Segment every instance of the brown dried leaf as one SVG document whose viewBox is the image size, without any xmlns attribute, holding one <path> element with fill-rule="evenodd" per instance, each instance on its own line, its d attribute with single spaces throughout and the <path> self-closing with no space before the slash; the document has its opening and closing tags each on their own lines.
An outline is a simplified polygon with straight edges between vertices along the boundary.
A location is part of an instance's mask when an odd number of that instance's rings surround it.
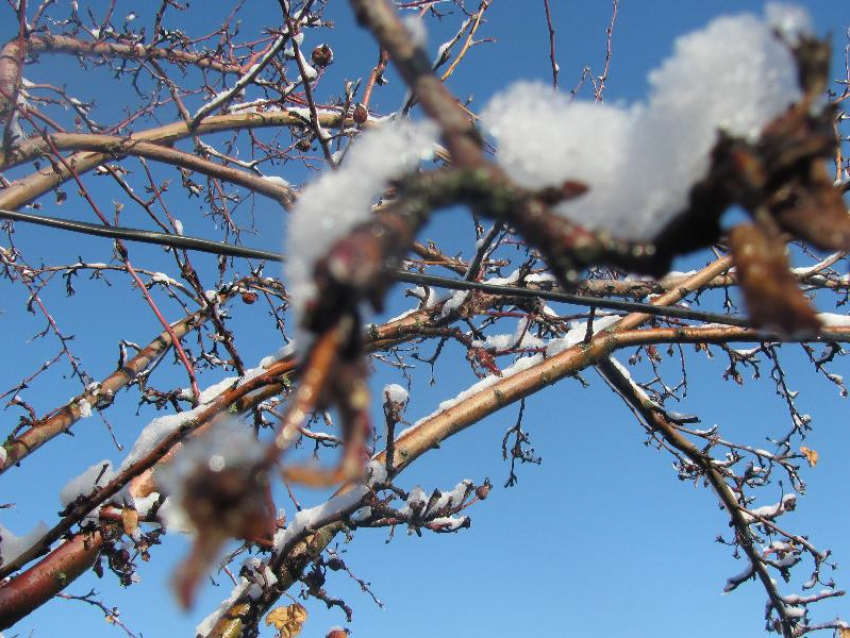
<svg viewBox="0 0 850 638">
<path fill-rule="evenodd" d="M 128 536 L 132 536 L 138 527 L 138 512 L 134 509 L 126 507 L 122 511 L 122 523 L 124 531 Z"/>
<path fill-rule="evenodd" d="M 265 625 L 272 625 L 278 630 L 280 638 L 293 638 L 300 634 L 307 619 L 308 615 L 306 608 L 297 603 L 284 607 L 278 607 L 272 610 L 266 615 Z"/>
<path fill-rule="evenodd" d="M 811 449 L 806 446 L 802 446 L 799 451 L 805 456 L 810 467 L 815 467 L 817 464 L 819 459 L 819 455 L 817 451 Z"/>
<path fill-rule="evenodd" d="M 808 242 L 821 250 L 834 251 L 843 251 L 850 250 L 850 219 L 839 190 L 835 188 L 829 176 L 824 162 L 812 162 L 808 175 L 788 182 L 774 194 L 770 203 L 778 222 L 783 229 Z"/>
<path fill-rule="evenodd" d="M 843 627 L 839 627 L 838 630 L 837 634 L 837 638 L 850 638 L 850 628 Z"/>
<path fill-rule="evenodd" d="M 729 242 L 739 281 L 741 285 L 751 320 L 756 328 L 774 330 L 795 336 L 816 334 L 821 329 L 821 324 L 806 298 L 800 290 L 790 270 L 784 243 L 777 237 L 768 234 L 755 225 L 743 224 L 732 229 L 729 234 Z"/>
</svg>

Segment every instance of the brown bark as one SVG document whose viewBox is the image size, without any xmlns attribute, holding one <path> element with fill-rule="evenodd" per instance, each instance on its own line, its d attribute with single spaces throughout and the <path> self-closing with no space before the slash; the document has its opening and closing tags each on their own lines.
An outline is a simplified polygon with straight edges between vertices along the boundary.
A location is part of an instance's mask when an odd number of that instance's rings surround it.
<svg viewBox="0 0 850 638">
<path fill-rule="evenodd" d="M 8 628 L 54 597 L 94 564 L 103 543 L 100 531 L 89 534 L 77 534 L 31 568 L 11 581 L 0 587 L 0 630 Z"/>
</svg>

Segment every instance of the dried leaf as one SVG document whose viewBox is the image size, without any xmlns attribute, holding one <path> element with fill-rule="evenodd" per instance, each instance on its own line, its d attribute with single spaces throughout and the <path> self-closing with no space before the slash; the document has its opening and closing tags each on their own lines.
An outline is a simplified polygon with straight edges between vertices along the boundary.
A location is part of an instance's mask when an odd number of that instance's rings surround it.
<svg viewBox="0 0 850 638">
<path fill-rule="evenodd" d="M 850 638 L 850 628 L 844 627 L 839 627 L 838 629 L 837 638 Z"/>
<path fill-rule="evenodd" d="M 751 320 L 756 328 L 775 330 L 794 336 L 813 335 L 820 331 L 821 324 L 806 298 L 800 290 L 790 270 L 784 244 L 778 237 L 768 234 L 755 225 L 743 224 L 731 229 L 729 236 L 729 242 L 739 281 L 742 287 Z"/>
<path fill-rule="evenodd" d="M 811 166 L 808 174 L 788 181 L 773 197 L 770 206 L 775 212 L 777 221 L 783 229 L 805 240 L 821 250 L 834 251 L 843 251 L 850 250 L 850 220 L 840 192 L 835 188 L 823 162 L 814 162 Z"/>
<path fill-rule="evenodd" d="M 300 634 L 307 619 L 308 615 L 306 608 L 297 603 L 284 607 L 278 607 L 272 610 L 266 615 L 265 625 L 272 625 L 278 630 L 280 638 L 293 638 Z"/>
<path fill-rule="evenodd" d="M 189 557 L 179 566 L 173 580 L 179 602 L 185 609 L 191 605 L 198 586 L 218 557 L 219 552 L 229 538 L 242 538 L 248 540 L 271 537 L 276 525 L 274 509 L 270 505 L 270 484 L 267 473 L 258 466 L 237 464 L 215 471 L 208 466 L 196 467 L 183 481 L 183 492 L 180 504 L 193 526 L 204 533 L 196 535 Z"/>
<path fill-rule="evenodd" d="M 138 512 L 134 509 L 126 507 L 122 511 L 122 523 L 124 531 L 128 536 L 132 536 L 138 528 Z"/>
<path fill-rule="evenodd" d="M 805 456 L 810 467 L 815 467 L 817 464 L 819 459 L 819 455 L 817 451 L 811 449 L 806 446 L 802 446 L 799 451 Z"/>
</svg>

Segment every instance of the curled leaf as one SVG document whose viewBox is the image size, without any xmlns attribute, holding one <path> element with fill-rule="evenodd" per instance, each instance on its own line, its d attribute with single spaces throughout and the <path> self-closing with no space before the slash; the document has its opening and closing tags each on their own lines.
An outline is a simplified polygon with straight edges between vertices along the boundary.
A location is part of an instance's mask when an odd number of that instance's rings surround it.
<svg viewBox="0 0 850 638">
<path fill-rule="evenodd" d="M 729 242 L 739 281 L 741 285 L 751 320 L 755 327 L 797 336 L 817 334 L 821 326 L 820 322 L 790 271 L 784 243 L 776 236 L 770 235 L 755 225 L 743 224 L 731 229 L 729 236 Z"/>
</svg>

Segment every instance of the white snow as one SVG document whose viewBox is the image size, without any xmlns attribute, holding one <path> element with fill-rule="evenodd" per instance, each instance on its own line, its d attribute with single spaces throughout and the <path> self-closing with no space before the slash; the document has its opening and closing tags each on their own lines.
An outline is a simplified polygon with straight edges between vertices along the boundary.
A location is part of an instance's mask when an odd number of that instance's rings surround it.
<svg viewBox="0 0 850 638">
<path fill-rule="evenodd" d="M 624 376 L 632 387 L 634 392 L 645 402 L 655 406 L 662 407 L 652 400 L 643 388 L 634 381 L 630 372 L 626 367 L 617 360 L 614 356 L 610 356 L 608 359 L 611 364 Z"/>
<path fill-rule="evenodd" d="M 161 284 L 166 285 L 177 285 L 178 282 L 164 273 L 160 272 L 155 272 L 151 277 L 152 282 Z"/>
<path fill-rule="evenodd" d="M 846 315 L 833 313 L 819 313 L 817 316 L 824 327 L 850 327 L 850 315 Z"/>
<path fill-rule="evenodd" d="M 291 187 L 291 183 L 282 177 L 273 175 L 266 175 L 261 177 L 262 179 L 269 182 L 279 186 L 287 188 Z"/>
<path fill-rule="evenodd" d="M 160 494 L 157 492 L 153 492 L 145 497 L 135 497 L 132 502 L 140 519 L 145 519 L 150 513 L 150 511 L 160 498 Z"/>
<path fill-rule="evenodd" d="M 545 342 L 531 333 L 530 329 L 527 329 L 528 322 L 528 318 L 523 318 L 518 321 L 513 334 L 506 334 L 488 335 L 483 342 L 479 341 L 474 341 L 472 345 L 477 347 L 481 347 L 498 352 L 519 348 L 538 348 L 544 346 Z"/>
<path fill-rule="evenodd" d="M 465 400 L 469 397 L 490 387 L 503 379 L 511 377 L 540 363 L 544 360 L 543 354 L 536 354 L 529 357 L 521 357 L 512 365 L 501 371 L 501 376 L 489 375 L 452 398 L 441 402 L 436 410 L 429 415 L 420 419 L 410 427 L 398 433 L 398 437 L 403 436 L 416 428 L 421 424 L 435 417 Z"/>
<path fill-rule="evenodd" d="M 468 516 L 451 517 L 439 517 L 432 520 L 430 524 L 437 526 L 446 531 L 456 531 L 468 523 Z"/>
<path fill-rule="evenodd" d="M 371 460 L 366 467 L 366 475 L 368 479 L 367 484 L 370 486 L 377 484 L 386 482 L 387 478 L 387 473 L 385 464 L 375 460 Z"/>
<path fill-rule="evenodd" d="M 534 273 L 530 274 L 525 277 L 525 282 L 529 284 L 557 283 L 557 281 L 554 275 L 545 271 L 540 273 Z"/>
<path fill-rule="evenodd" d="M 421 300 L 423 308 L 431 308 L 445 301 L 448 303 L 454 298 L 454 294 L 439 290 L 433 287 L 424 288 L 420 286 L 416 286 L 409 294 Z M 459 304 L 456 300 L 455 307 Z"/>
<path fill-rule="evenodd" d="M 167 531 L 185 534 L 192 534 L 196 532 L 195 528 L 185 511 L 173 498 L 169 497 L 164 500 L 157 512 L 157 516 Z"/>
<path fill-rule="evenodd" d="M 205 637 L 211 632 L 222 615 L 228 611 L 232 604 L 242 597 L 251 585 L 247 579 L 241 578 L 239 583 L 233 589 L 229 597 L 220 604 L 217 609 L 212 612 L 207 616 L 196 626 L 195 635 L 198 637 Z"/>
<path fill-rule="evenodd" d="M 296 316 L 300 325 L 307 305 L 316 293 L 312 278 L 314 265 L 332 246 L 355 226 L 369 218 L 374 200 L 386 187 L 389 181 L 415 169 L 421 160 L 430 156 L 437 137 L 437 127 L 429 121 L 417 124 L 400 122 L 369 131 L 353 142 L 353 147 L 338 170 L 327 172 L 305 188 L 294 208 L 291 218 L 286 250 L 287 262 L 284 267 Z M 298 340 L 301 346 L 309 345 L 310 339 Z"/>
<path fill-rule="evenodd" d="M 66 507 L 78 498 L 79 496 L 88 495 L 96 488 L 106 485 L 115 475 L 115 473 L 112 468 L 112 464 L 109 460 L 106 459 L 94 464 L 77 477 L 73 479 L 64 486 L 60 492 L 59 497 L 62 506 Z"/>
<path fill-rule="evenodd" d="M 587 334 L 587 321 L 578 321 L 570 323 L 571 327 L 565 336 L 550 341 L 546 350 L 546 357 L 552 357 L 582 342 L 585 338 Z M 614 324 L 622 318 L 618 315 L 610 315 L 593 320 L 592 330 L 593 336 Z"/>
<path fill-rule="evenodd" d="M 256 77 L 265 66 L 281 49 L 288 39 L 288 32 L 280 35 L 269 49 L 258 62 L 250 67 L 243 76 L 239 78 L 233 87 L 222 91 L 216 94 L 208 101 L 203 104 L 193 116 L 193 121 L 197 122 L 229 100 L 242 93 L 246 86 L 254 81 Z"/>
<path fill-rule="evenodd" d="M 28 533 L 22 536 L 16 536 L 0 523 L 0 563 L 5 564 L 11 563 L 28 550 L 50 530 L 44 522 L 40 522 L 37 526 Z"/>
<path fill-rule="evenodd" d="M 797 498 L 795 494 L 787 494 L 777 504 L 763 506 L 749 511 L 752 513 L 743 512 L 743 517 L 748 522 L 756 522 L 760 519 L 772 520 L 780 516 L 786 512 L 795 508 Z"/>
<path fill-rule="evenodd" d="M 78 402 L 78 406 L 81 418 L 88 418 L 92 416 L 92 407 L 88 400 L 83 399 Z"/>
<path fill-rule="evenodd" d="M 387 384 L 383 390 L 383 395 L 385 399 L 396 403 L 403 404 L 407 403 L 409 396 L 408 391 L 400 385 L 396 384 Z"/>
<path fill-rule="evenodd" d="M 199 414 L 205 407 L 200 406 L 190 411 L 156 417 L 145 426 L 135 442 L 130 452 L 121 463 L 120 470 L 126 469 L 151 452 L 160 442 L 177 429 L 185 422 L 189 421 Z"/>
<path fill-rule="evenodd" d="M 470 291 L 456 290 L 452 295 L 444 304 L 441 310 L 441 317 L 446 317 L 458 309 L 464 303 L 468 296 Z"/>
<path fill-rule="evenodd" d="M 456 507 L 460 505 L 467 494 L 472 492 L 473 484 L 471 480 L 465 479 L 456 485 L 455 489 L 448 491 L 443 491 L 432 507 L 433 512 L 446 507 Z"/>
<path fill-rule="evenodd" d="M 262 595 L 264 590 L 276 584 L 278 580 L 272 570 L 258 558 L 252 557 L 245 560 L 242 569 L 247 572 L 247 577 L 241 576 L 247 582 L 251 582 L 248 592 L 248 597 L 253 600 L 259 599 Z"/>
<path fill-rule="evenodd" d="M 231 388 L 238 387 L 266 371 L 262 366 L 246 370 L 244 377 L 228 377 L 202 390 L 199 399 L 199 405 L 192 410 L 156 417 L 145 426 L 135 442 L 131 451 L 121 463 L 120 470 L 125 469 L 151 452 L 159 443 L 185 423 L 195 418 L 206 409 L 208 404 L 212 402 L 223 392 Z M 191 390 L 185 388 L 183 392 L 186 397 L 192 397 Z"/>
<path fill-rule="evenodd" d="M 285 528 L 275 533 L 274 540 L 274 547 L 276 552 L 281 552 L 293 541 L 299 538 L 302 534 L 314 531 L 344 513 L 356 510 L 360 502 L 369 491 L 369 487 L 365 485 L 358 485 L 348 492 L 331 498 L 318 506 L 300 511 Z"/>
<path fill-rule="evenodd" d="M 771 27 L 780 31 L 792 44 L 796 44 L 802 36 L 813 33 L 813 23 L 810 15 L 805 9 L 796 5 L 779 2 L 771 2 L 766 6 L 765 11 L 766 20 Z"/>
<path fill-rule="evenodd" d="M 764 126 L 801 97 L 796 66 L 790 51 L 773 33 L 774 24 L 796 33 L 805 30 L 808 18 L 803 10 L 773 5 L 767 8 L 768 21 L 751 14 L 717 18 L 702 30 L 679 37 L 673 55 L 649 75 L 650 92 L 646 102 L 630 106 L 570 102 L 568 95 L 556 93 L 541 83 L 520 82 L 494 98 L 481 114 L 484 123 L 498 143 L 498 162 L 520 184 L 529 188 L 556 186 L 569 179 L 589 184 L 591 191 L 579 199 L 558 205 L 556 211 L 584 225 L 633 239 L 651 239 L 687 205 L 689 190 L 709 170 L 710 154 L 721 129 L 733 135 L 756 138 Z"/>
</svg>

